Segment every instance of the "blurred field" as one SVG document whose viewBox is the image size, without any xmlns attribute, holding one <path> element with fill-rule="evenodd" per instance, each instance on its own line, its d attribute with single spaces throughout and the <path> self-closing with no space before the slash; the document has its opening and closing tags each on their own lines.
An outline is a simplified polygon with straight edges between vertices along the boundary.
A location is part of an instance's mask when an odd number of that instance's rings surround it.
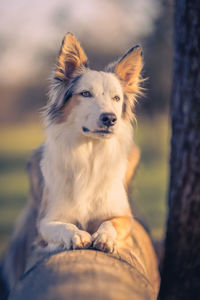
<svg viewBox="0 0 200 300">
<path fill-rule="evenodd" d="M 162 115 L 152 119 L 148 118 L 139 118 L 137 127 L 135 130 L 135 137 L 137 142 L 141 148 L 142 154 L 142 159 L 138 170 L 137 175 L 132 184 L 132 193 L 131 197 L 133 204 L 133 208 L 137 216 L 139 216 L 149 228 L 154 239 L 159 240 L 163 238 L 166 207 L 165 203 L 166 195 L 168 164 L 168 120 L 166 115 Z M 26 163 L 32 149 L 36 148 L 43 140 L 42 126 L 38 123 L 28 123 L 6 127 L 0 129 L 0 226 L 0 255 L 5 250 L 16 221 L 20 214 L 26 202 L 29 188 L 26 172 Z"/>
<path fill-rule="evenodd" d="M 0 129 L 0 137 L 1 135 L 0 144 L 0 242 L 0 254 L 5 249 L 12 231 L 14 227 L 16 219 L 18 218 L 26 202 L 29 188 L 27 175 L 26 172 L 26 164 L 31 151 L 35 148 L 42 142 L 43 138 L 42 132 L 40 124 L 34 123 L 30 123 L 26 124 L 11 125 L 8 127 L 4 127 Z"/>
<path fill-rule="evenodd" d="M 168 169 L 169 165 L 168 161 L 169 151 L 169 136 L 168 115 L 159 115 L 154 118 L 140 118 L 138 121 L 138 126 L 135 130 L 135 139 L 141 150 L 141 161 L 135 178 L 132 183 L 132 193 L 131 197 L 133 205 L 134 214 L 139 217 L 150 230 L 153 240 L 159 241 L 163 238 L 165 231 L 166 201 L 167 197 L 168 175 Z"/>
</svg>

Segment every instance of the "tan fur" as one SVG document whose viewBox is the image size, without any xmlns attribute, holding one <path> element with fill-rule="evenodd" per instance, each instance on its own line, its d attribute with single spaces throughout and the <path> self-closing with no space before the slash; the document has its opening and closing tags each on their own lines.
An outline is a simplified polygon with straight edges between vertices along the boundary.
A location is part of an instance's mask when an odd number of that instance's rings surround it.
<svg viewBox="0 0 200 300">
<path fill-rule="evenodd" d="M 137 92 L 138 88 L 139 78 L 143 65 L 142 58 L 142 51 L 140 47 L 138 47 L 132 51 L 123 58 L 115 67 L 115 71 L 120 79 L 122 80 L 124 87 L 125 93 L 132 93 L 133 91 Z"/>
<path fill-rule="evenodd" d="M 55 75 L 59 78 L 63 80 L 67 80 L 70 79 L 73 72 L 78 69 L 82 66 L 87 62 L 87 58 L 80 44 L 75 37 L 75 36 L 70 33 L 68 33 L 64 38 L 62 43 L 62 47 L 61 47 L 56 70 Z"/>
<path fill-rule="evenodd" d="M 132 216 L 120 216 L 122 217 L 118 217 L 110 219 L 111 222 L 115 229 L 117 233 L 117 240 L 121 240 L 119 241 L 125 240 L 129 235 L 130 237 L 131 232 L 133 228 L 133 220 Z"/>
<path fill-rule="evenodd" d="M 73 95 L 75 96 L 72 96 L 70 100 L 67 104 L 68 105 L 65 105 L 63 109 L 60 117 L 57 122 L 58 124 L 63 122 L 67 120 L 67 119 L 74 107 L 80 103 L 80 100 L 78 95 Z"/>
</svg>

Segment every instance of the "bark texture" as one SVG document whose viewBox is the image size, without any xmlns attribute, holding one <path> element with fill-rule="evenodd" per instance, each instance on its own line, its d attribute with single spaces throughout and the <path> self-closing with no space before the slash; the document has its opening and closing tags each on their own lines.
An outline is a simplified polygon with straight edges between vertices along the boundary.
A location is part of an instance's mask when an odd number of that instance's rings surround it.
<svg viewBox="0 0 200 300">
<path fill-rule="evenodd" d="M 169 212 L 165 254 L 162 276 L 162 280 L 160 292 L 160 299 L 199 299 L 200 295 L 200 0 L 176 0 L 175 9 L 175 48 L 174 71 L 172 98 L 171 106 L 172 128 L 171 153 L 171 159 L 170 164 L 171 168 L 169 194 Z"/>
<path fill-rule="evenodd" d="M 107 300 L 114 299 L 112 300 L 132 299 L 139 300 L 156 299 L 156 294 L 147 278 L 140 272 L 136 265 L 132 267 L 124 261 L 119 260 L 102 252 L 98 252 L 93 250 L 73 250 L 75 251 L 62 252 L 46 258 L 41 261 L 27 272 L 11 294 L 8 300 L 65 300 L 70 299 L 79 300 L 90 299 L 100 300 L 104 299 Z"/>
</svg>

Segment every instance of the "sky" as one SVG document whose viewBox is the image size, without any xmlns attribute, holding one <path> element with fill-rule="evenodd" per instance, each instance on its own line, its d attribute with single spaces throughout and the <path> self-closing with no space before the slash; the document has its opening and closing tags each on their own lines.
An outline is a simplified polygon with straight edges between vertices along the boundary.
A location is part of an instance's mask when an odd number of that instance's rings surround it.
<svg viewBox="0 0 200 300">
<path fill-rule="evenodd" d="M 161 11 L 160 1 L 155 0 L 72 0 L 9 0 L 0 2 L 0 84 L 13 83 L 19 83 L 30 78 L 39 72 L 41 67 L 38 61 L 38 54 L 59 49 L 61 41 L 65 33 L 69 31 L 73 32 L 81 41 L 83 40 L 87 47 L 96 48 L 101 51 L 109 53 L 121 49 L 126 49 L 152 33 L 155 22 Z"/>
</svg>

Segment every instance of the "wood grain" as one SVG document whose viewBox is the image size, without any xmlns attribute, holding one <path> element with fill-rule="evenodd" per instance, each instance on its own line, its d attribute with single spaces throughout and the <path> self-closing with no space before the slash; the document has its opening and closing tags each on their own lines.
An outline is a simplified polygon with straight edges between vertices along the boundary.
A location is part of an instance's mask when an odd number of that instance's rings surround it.
<svg viewBox="0 0 200 300">
<path fill-rule="evenodd" d="M 44 258 L 25 274 L 11 294 L 9 300 L 21 300 L 25 299 L 34 300 L 38 299 L 45 300 L 61 300 L 74 299 L 78 300 L 101 299 L 109 300 L 133 299 L 137 300 L 141 299 L 156 299 L 156 295 L 152 286 L 146 277 L 138 270 L 137 265 L 134 267 L 122 260 L 117 259 L 105 253 L 92 250 L 75 250 L 73 251 L 63 252 Z"/>
</svg>

